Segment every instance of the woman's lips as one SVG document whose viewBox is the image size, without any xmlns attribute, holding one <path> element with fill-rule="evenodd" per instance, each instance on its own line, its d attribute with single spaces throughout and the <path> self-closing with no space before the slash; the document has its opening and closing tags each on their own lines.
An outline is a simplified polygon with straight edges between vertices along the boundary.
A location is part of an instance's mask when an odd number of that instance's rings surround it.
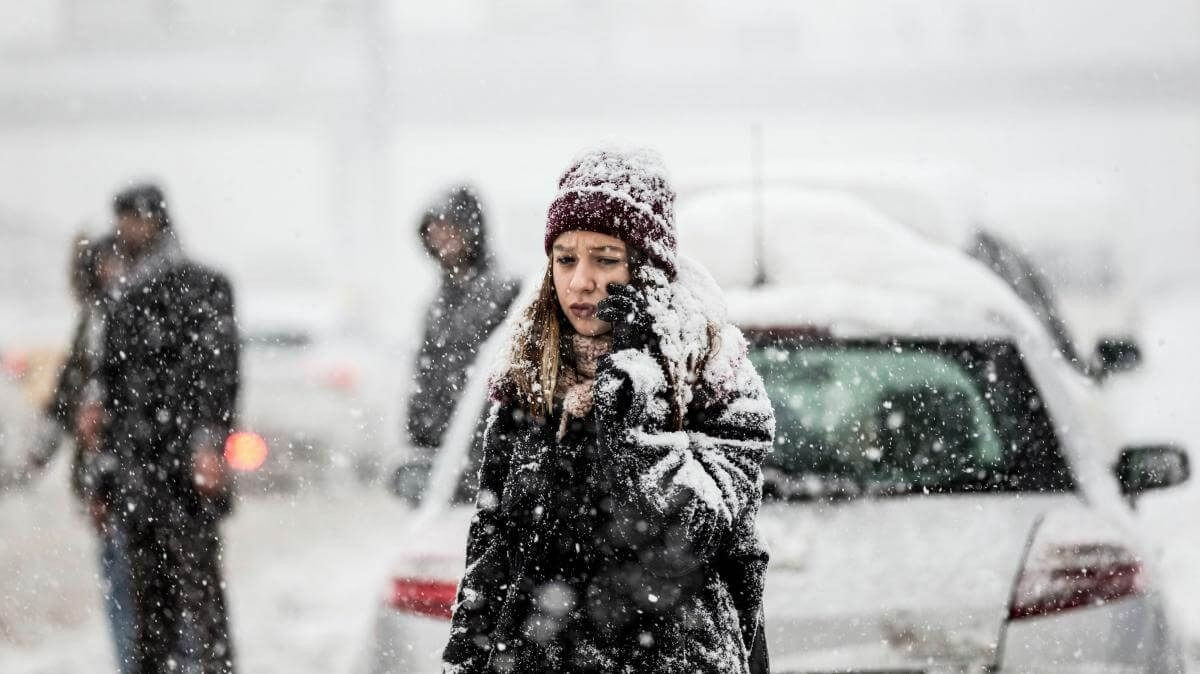
<svg viewBox="0 0 1200 674">
<path fill-rule="evenodd" d="M 596 310 L 596 305 L 587 303 L 572 303 L 569 307 L 570 312 L 577 318 L 585 319 L 594 317 Z"/>
</svg>

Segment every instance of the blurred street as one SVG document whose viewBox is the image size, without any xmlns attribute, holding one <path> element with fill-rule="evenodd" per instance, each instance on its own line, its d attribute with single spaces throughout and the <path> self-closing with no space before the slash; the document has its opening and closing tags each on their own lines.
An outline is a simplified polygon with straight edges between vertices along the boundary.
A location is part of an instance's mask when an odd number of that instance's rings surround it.
<svg viewBox="0 0 1200 674">
<path fill-rule="evenodd" d="M 248 499 L 226 527 L 226 566 L 236 647 L 246 672 L 346 672 L 363 654 L 372 612 L 385 595 L 384 577 L 402 543 L 393 536 L 408 514 L 401 502 L 381 491 L 344 490 L 339 492 L 309 492 L 300 497 Z M 29 492 L 0 500 L 0 529 L 5 535 L 0 551 L 0 577 L 9 579 L 0 586 L 0 671 L 13 674 L 46 674 L 106 671 L 113 657 L 102 610 L 94 540 L 66 488 L 66 462 L 58 462 L 46 480 Z"/>
<path fill-rule="evenodd" d="M 678 486 L 728 527 L 760 496 L 759 537 L 772 549 L 764 596 L 772 662 L 790 672 L 836 671 L 1132 671 L 1174 674 L 1176 649 L 1200 672 L 1200 60 L 1200 3 L 1175 0 L 995 3 L 984 0 L 844 0 L 830 4 L 767 0 L 389 3 L 382 0 L 115 1 L 31 0 L 0 7 L 0 674 L 68 674 L 117 671 L 100 544 L 124 560 L 221 550 L 236 671 L 252 674 L 391 674 L 438 670 L 459 596 L 489 403 L 497 379 L 531 400 L 513 419 L 562 415 L 552 449 L 592 410 L 597 361 L 616 348 L 570 319 L 616 328 L 597 312 L 610 293 L 607 275 L 586 302 L 565 301 L 552 244 L 573 231 L 615 238 L 628 258 L 609 260 L 638 309 L 669 287 L 672 314 L 639 326 L 664 373 L 699 388 L 722 344 L 740 345 L 737 382 L 758 409 L 764 460 L 734 472 L 766 493 L 738 497 L 722 466 L 746 447 L 689 426 L 696 390 L 677 391 L 678 426 L 633 454 L 652 464 L 634 483 Z M 124 550 L 92 529 L 91 517 L 127 520 L 128 531 L 197 534 L 189 547 Z M 518 597 L 554 615 L 528 630 L 552 642 L 562 616 L 545 606 L 575 601 L 556 579 Z M 575 189 L 626 204 L 636 216 L 565 206 Z M 187 642 L 202 620 L 189 608 L 172 655 L 222 646 Z M 579 159 L 616 148 L 620 170 Z M 537 499 L 576 499 L 573 489 L 541 486 Z M 621 231 L 645 216 L 655 227 Z"/>
</svg>

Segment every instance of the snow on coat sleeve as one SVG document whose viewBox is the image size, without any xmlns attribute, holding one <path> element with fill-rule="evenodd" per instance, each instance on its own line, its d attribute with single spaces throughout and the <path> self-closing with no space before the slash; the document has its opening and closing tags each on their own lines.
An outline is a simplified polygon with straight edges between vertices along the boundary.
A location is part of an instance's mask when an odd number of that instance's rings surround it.
<svg viewBox="0 0 1200 674">
<path fill-rule="evenodd" d="M 468 535 L 465 572 L 459 586 L 453 610 L 450 638 L 443 654 L 444 672 L 458 674 L 486 671 L 491 645 L 491 635 L 495 628 L 496 614 L 503 600 L 508 579 L 508 539 L 501 530 L 500 521 L 502 517 L 500 506 L 505 478 L 510 460 L 507 437 L 513 432 L 514 421 L 511 412 L 497 405 L 493 410 L 485 433 L 484 454 L 480 471 L 476 513 L 471 523 Z"/>
<path fill-rule="evenodd" d="M 748 523 L 751 527 L 761 499 L 761 463 L 774 438 L 774 416 L 762 382 L 746 355 L 745 342 L 736 328 L 726 327 L 722 334 L 722 347 L 714 354 L 696 386 L 683 431 L 667 430 L 667 383 L 661 367 L 653 357 L 643 351 L 623 350 L 603 359 L 597 381 L 597 420 L 602 462 L 610 472 L 614 499 L 629 531 L 648 532 L 649 538 L 636 544 L 648 569 L 663 575 L 682 575 L 707 562 Z"/>
</svg>

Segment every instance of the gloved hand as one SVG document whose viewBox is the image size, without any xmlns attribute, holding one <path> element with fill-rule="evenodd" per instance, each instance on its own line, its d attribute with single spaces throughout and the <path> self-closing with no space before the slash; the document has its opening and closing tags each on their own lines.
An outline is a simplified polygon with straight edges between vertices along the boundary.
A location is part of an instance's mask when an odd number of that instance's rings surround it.
<svg viewBox="0 0 1200 674">
<path fill-rule="evenodd" d="M 216 450 L 202 449 L 193 454 L 193 475 L 196 488 L 205 496 L 214 496 L 224 487 L 227 477 L 224 459 Z"/>
<path fill-rule="evenodd" d="M 662 392 L 647 389 L 645 382 L 636 387 L 629 373 L 614 364 L 613 355 L 620 351 L 630 349 L 642 352 L 644 358 L 653 360 L 658 346 L 657 337 L 653 329 L 653 320 L 648 310 L 645 295 L 631 285 L 611 283 L 607 287 L 609 295 L 597 305 L 597 317 L 612 325 L 612 354 L 602 357 L 598 365 L 594 402 L 597 420 L 602 434 L 616 432 L 619 436 L 622 429 L 639 426 L 646 422 L 653 398 Z"/>
<path fill-rule="evenodd" d="M 92 451 L 98 450 L 102 431 L 107 418 L 105 410 L 99 403 L 91 402 L 83 404 L 77 412 L 74 429 L 77 442 L 81 444 L 85 449 Z"/>
<path fill-rule="evenodd" d="M 628 284 L 608 283 L 607 288 L 609 295 L 598 303 L 596 317 L 611 324 L 613 339 L 612 348 L 613 352 L 628 349 L 641 350 L 654 342 L 653 321 L 647 310 L 646 299 L 640 291 Z"/>
</svg>

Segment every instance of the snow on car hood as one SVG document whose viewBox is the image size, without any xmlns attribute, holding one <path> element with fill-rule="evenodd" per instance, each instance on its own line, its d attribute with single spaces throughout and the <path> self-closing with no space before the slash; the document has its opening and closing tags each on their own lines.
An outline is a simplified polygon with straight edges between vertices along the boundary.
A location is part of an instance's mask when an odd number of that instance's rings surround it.
<svg viewBox="0 0 1200 674">
<path fill-rule="evenodd" d="M 1030 532 L 1039 515 L 1056 506 L 1078 502 L 1074 496 L 992 495 L 954 495 L 868 499 L 839 504 L 765 502 L 758 523 L 771 551 L 765 595 L 768 643 L 773 663 L 780 671 L 913 666 L 931 663 L 992 663 Z"/>
</svg>

